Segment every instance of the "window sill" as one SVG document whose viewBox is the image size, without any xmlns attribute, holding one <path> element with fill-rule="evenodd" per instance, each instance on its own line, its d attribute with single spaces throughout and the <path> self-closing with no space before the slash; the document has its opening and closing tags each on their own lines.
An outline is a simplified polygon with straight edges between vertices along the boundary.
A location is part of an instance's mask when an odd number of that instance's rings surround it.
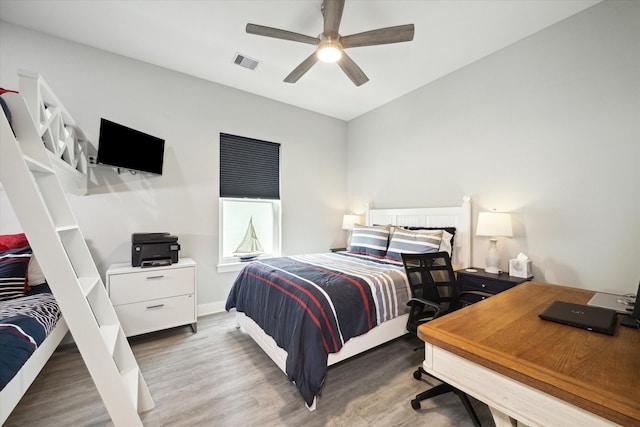
<svg viewBox="0 0 640 427">
<path fill-rule="evenodd" d="M 255 258 L 249 261 L 242 262 L 238 261 L 223 262 L 217 265 L 217 273 L 233 272 L 241 271 L 243 267 L 248 264 L 252 261 L 262 260 L 271 256 L 266 257 L 262 257 Z"/>
<path fill-rule="evenodd" d="M 265 254 L 246 262 L 234 261 L 223 262 L 217 265 L 217 273 L 235 272 L 239 272 L 244 266 L 248 264 L 252 261 L 257 261 L 275 257 L 279 257 L 281 255 Z"/>
</svg>

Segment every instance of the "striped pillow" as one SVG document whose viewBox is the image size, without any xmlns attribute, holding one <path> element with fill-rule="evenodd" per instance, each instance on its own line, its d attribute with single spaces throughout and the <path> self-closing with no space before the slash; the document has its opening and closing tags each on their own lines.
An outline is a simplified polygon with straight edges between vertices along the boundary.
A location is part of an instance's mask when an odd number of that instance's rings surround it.
<svg viewBox="0 0 640 427">
<path fill-rule="evenodd" d="M 386 254 L 390 231 L 390 226 L 367 226 L 355 224 L 352 231 L 351 240 L 349 248 L 349 252 L 357 254 L 367 255 L 380 258 L 384 258 L 385 254 Z"/>
<path fill-rule="evenodd" d="M 413 254 L 439 252 L 442 240 L 443 230 L 409 230 L 396 228 L 391 238 L 387 252 L 386 258 L 396 261 L 402 261 L 401 253 L 407 253 Z"/>
<path fill-rule="evenodd" d="M 7 300 L 16 298 L 24 295 L 27 271 L 31 253 L 31 247 L 27 247 L 0 252 L 0 300 Z"/>
</svg>

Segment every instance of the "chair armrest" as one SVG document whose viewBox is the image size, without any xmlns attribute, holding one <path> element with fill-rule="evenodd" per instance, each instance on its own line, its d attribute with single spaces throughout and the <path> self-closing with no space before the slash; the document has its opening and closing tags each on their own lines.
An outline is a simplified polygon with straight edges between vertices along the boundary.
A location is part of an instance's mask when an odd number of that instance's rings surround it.
<svg viewBox="0 0 640 427">
<path fill-rule="evenodd" d="M 415 305 L 412 303 L 418 303 L 422 305 L 423 306 L 427 306 L 433 309 L 434 309 L 435 312 L 433 317 L 436 318 L 439 314 L 441 310 L 440 305 L 437 304 L 428 300 L 412 297 L 407 303 L 408 307 L 409 306 Z"/>
</svg>

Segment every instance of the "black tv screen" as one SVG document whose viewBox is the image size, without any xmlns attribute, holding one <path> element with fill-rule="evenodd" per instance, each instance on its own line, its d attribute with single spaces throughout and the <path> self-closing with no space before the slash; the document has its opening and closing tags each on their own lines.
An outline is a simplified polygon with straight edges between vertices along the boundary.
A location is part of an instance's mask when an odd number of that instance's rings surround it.
<svg viewBox="0 0 640 427">
<path fill-rule="evenodd" d="M 161 175 L 163 168 L 164 140 L 114 122 L 101 118 L 97 158 L 96 163 L 124 169 L 151 173 Z"/>
</svg>

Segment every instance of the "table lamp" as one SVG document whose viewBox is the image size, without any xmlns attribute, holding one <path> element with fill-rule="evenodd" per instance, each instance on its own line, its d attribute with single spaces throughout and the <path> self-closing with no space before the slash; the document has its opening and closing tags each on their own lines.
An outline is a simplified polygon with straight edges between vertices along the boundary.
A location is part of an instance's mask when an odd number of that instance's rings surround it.
<svg viewBox="0 0 640 427">
<path fill-rule="evenodd" d="M 348 230 L 349 233 L 347 241 L 347 249 L 350 245 L 351 237 L 351 233 L 354 227 L 354 225 L 360 222 L 360 217 L 359 215 L 351 214 L 347 214 L 343 216 L 342 229 L 347 230 Z"/>
<path fill-rule="evenodd" d="M 490 242 L 489 250 L 486 259 L 486 265 L 485 272 L 496 274 L 501 274 L 500 263 L 500 256 L 497 247 L 497 237 L 512 237 L 513 233 L 511 217 L 510 213 L 490 212 L 481 212 L 478 216 L 476 235 L 481 236 L 490 236 Z"/>
</svg>

